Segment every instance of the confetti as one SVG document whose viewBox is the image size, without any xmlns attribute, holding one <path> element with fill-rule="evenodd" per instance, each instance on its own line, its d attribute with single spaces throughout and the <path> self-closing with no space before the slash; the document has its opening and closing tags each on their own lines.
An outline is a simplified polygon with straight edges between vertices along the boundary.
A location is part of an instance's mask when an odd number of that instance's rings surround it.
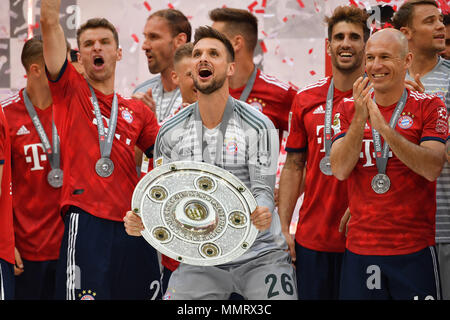
<svg viewBox="0 0 450 320">
<path fill-rule="evenodd" d="M 310 50 L 309 48 L 308 54 L 312 54 L 313 50 L 312 47 Z"/>
<path fill-rule="evenodd" d="M 301 8 L 305 8 L 305 6 L 303 2 L 301 1 L 303 0 L 297 0 L 297 2 L 300 6 Z"/>
<path fill-rule="evenodd" d="M 286 17 L 284 17 L 283 20 L 285 23 L 287 22 L 288 18 Z"/>
<path fill-rule="evenodd" d="M 170 9 L 174 9 L 175 8 L 173 4 L 169 2 L 168 5 L 168 6 Z"/>
<path fill-rule="evenodd" d="M 262 42 L 261 40 L 260 45 L 261 47 L 263 52 L 266 53 L 268 52 L 267 48 L 263 40 Z"/>
<path fill-rule="evenodd" d="M 250 12 L 253 12 L 254 8 L 258 3 L 259 2 L 255 1 L 252 3 L 247 7 Z"/>
<path fill-rule="evenodd" d="M 258 14 L 265 13 L 265 10 L 263 9 L 258 9 L 254 11 L 256 12 L 254 13 Z"/>
<path fill-rule="evenodd" d="M 131 35 L 135 42 L 138 43 L 139 43 L 139 39 L 137 35 L 135 34 L 133 34 Z"/>
<path fill-rule="evenodd" d="M 148 11 L 151 11 L 151 7 L 149 3 L 146 1 L 144 1 L 144 5 Z"/>
<path fill-rule="evenodd" d="M 353 0 L 349 0 L 351 6 L 352 5 L 356 7 L 358 7 L 358 4 Z"/>
<path fill-rule="evenodd" d="M 317 73 L 313 70 L 312 69 L 309 73 L 313 76 Z"/>
</svg>

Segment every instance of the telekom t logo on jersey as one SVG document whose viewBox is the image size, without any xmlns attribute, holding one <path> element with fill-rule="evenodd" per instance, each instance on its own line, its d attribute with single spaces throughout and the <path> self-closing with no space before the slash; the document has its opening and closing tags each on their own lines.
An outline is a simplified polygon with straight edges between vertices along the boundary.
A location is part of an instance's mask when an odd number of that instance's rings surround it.
<svg viewBox="0 0 450 320">
<path fill-rule="evenodd" d="M 43 170 L 44 168 L 41 163 L 42 162 L 47 161 L 47 156 L 43 147 L 42 143 L 34 143 L 36 144 L 25 145 L 24 148 L 25 159 L 26 163 L 33 163 L 33 168 L 32 166 L 31 171 L 39 170 Z"/>
</svg>

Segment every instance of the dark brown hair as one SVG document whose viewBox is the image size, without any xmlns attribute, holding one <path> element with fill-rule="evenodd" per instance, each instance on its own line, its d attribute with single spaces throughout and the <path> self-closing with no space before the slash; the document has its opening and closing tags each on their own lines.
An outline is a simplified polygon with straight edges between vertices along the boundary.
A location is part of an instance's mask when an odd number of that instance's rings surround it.
<svg viewBox="0 0 450 320">
<path fill-rule="evenodd" d="M 229 8 L 216 8 L 209 12 L 210 19 L 214 22 L 222 22 L 226 23 L 227 34 L 228 32 L 232 36 L 238 35 L 238 34 L 243 36 L 248 47 L 248 51 L 253 51 L 257 45 L 258 39 L 258 22 L 256 17 L 250 12 L 246 10 L 241 9 Z"/>
<path fill-rule="evenodd" d="M 169 28 L 171 29 L 172 37 L 176 36 L 180 33 L 185 33 L 187 36 L 187 42 L 191 41 L 192 28 L 187 18 L 181 11 L 174 9 L 164 9 L 155 12 L 149 16 L 147 20 L 148 20 L 156 16 L 166 19 L 168 23 Z"/>
<path fill-rule="evenodd" d="M 27 72 L 31 64 L 36 63 L 44 64 L 43 49 L 43 43 L 41 39 L 37 37 L 35 37 L 26 41 L 23 47 L 21 54 L 21 62 Z"/>
<path fill-rule="evenodd" d="M 194 42 L 194 46 L 202 39 L 207 38 L 211 38 L 216 39 L 222 42 L 224 45 L 229 55 L 230 61 L 234 61 L 235 58 L 233 46 L 226 36 L 218 31 L 209 26 L 201 26 L 195 30 Z"/>
<path fill-rule="evenodd" d="M 432 5 L 438 8 L 437 3 L 433 0 L 409 0 L 404 3 L 397 11 L 394 15 L 392 19 L 393 24 L 396 29 L 400 29 L 402 27 L 411 27 L 412 23 L 414 11 L 415 6 L 422 5 Z"/>
<path fill-rule="evenodd" d="M 79 49 L 80 47 L 80 37 L 83 32 L 89 29 L 93 29 L 102 28 L 108 29 L 112 32 L 117 48 L 119 45 L 119 40 L 117 31 L 113 24 L 106 19 L 104 18 L 91 18 L 86 22 L 82 25 L 81 25 L 77 31 L 77 44 Z"/>
<path fill-rule="evenodd" d="M 361 26 L 364 34 L 364 41 L 366 42 L 370 35 L 370 30 L 367 25 L 367 20 L 369 16 L 366 11 L 357 7 L 353 6 L 337 6 L 331 17 L 325 17 L 325 21 L 328 26 L 328 39 L 331 41 L 332 34 L 334 26 L 338 23 L 343 21 L 344 22 L 350 23 Z"/>
</svg>

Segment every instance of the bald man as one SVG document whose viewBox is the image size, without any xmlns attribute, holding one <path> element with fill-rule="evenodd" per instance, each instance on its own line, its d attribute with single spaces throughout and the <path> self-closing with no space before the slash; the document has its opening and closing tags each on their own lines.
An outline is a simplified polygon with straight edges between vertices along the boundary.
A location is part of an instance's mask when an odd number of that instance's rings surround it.
<svg viewBox="0 0 450 320">
<path fill-rule="evenodd" d="M 365 55 L 367 78 L 359 78 L 353 85 L 353 98 L 344 100 L 338 107 L 333 123 L 341 128 L 340 134 L 334 136 L 330 155 L 333 174 L 340 180 L 348 179 L 349 206 L 352 217 L 349 223 L 342 271 L 340 299 L 440 299 L 440 288 L 435 249 L 435 201 L 436 180 L 442 169 L 445 157 L 445 143 L 448 127 L 446 107 L 440 98 L 406 89 L 403 80 L 413 58 L 408 49 L 408 41 L 400 31 L 393 29 L 385 29 L 372 35 L 367 42 Z"/>
</svg>

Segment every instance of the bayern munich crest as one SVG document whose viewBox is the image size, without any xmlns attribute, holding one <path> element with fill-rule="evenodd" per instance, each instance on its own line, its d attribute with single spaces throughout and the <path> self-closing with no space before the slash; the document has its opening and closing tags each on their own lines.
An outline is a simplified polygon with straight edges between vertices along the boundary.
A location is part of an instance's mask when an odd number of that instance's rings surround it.
<svg viewBox="0 0 450 320">
<path fill-rule="evenodd" d="M 399 118 L 398 122 L 398 126 L 403 129 L 409 129 L 411 126 L 412 128 L 413 122 L 414 122 L 412 117 L 409 115 L 403 115 Z"/>
<path fill-rule="evenodd" d="M 236 142 L 232 141 L 228 143 L 226 147 L 226 150 L 228 154 L 233 155 L 237 154 L 238 150 L 238 147 Z"/>
<path fill-rule="evenodd" d="M 126 122 L 131 124 L 133 121 L 132 111 L 129 111 L 128 109 L 125 109 L 121 110 L 121 115 L 122 117 Z"/>
<path fill-rule="evenodd" d="M 258 98 L 251 98 L 249 99 L 248 100 L 248 104 L 249 104 L 261 112 L 263 112 L 263 108 L 264 108 L 266 104 L 260 99 Z"/>
<path fill-rule="evenodd" d="M 257 237 L 258 231 L 255 226 L 251 223 L 250 214 L 256 209 L 257 203 L 249 189 L 236 177 L 229 172 L 219 167 L 207 163 L 190 161 L 177 161 L 157 167 L 143 177 L 136 186 L 132 199 L 132 207 L 134 212 L 141 217 L 145 228 L 142 232 L 144 239 L 157 250 L 163 254 L 180 262 L 193 265 L 209 266 L 223 264 L 234 260 L 246 252 L 251 246 Z"/>
</svg>

